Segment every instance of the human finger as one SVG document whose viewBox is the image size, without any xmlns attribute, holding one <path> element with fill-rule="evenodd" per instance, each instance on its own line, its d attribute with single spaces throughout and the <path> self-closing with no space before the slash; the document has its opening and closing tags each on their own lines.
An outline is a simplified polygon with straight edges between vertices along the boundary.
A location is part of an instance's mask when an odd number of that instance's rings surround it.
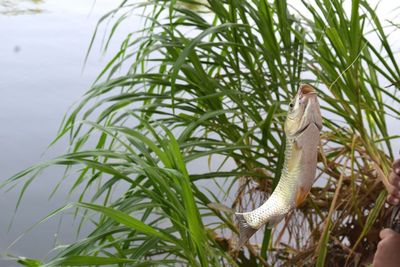
<svg viewBox="0 0 400 267">
<path fill-rule="evenodd" d="M 395 174 L 400 175 L 400 159 L 398 159 L 394 161 L 392 165 L 392 168 Z"/>
<path fill-rule="evenodd" d="M 394 205 L 398 205 L 400 202 L 400 198 L 396 197 L 392 195 L 388 195 L 387 198 L 387 202 L 390 204 Z"/>
<path fill-rule="evenodd" d="M 394 186 L 400 188 L 400 175 L 397 174 L 392 170 L 389 175 L 389 182 Z"/>
<path fill-rule="evenodd" d="M 389 228 L 384 228 L 386 229 L 381 230 L 379 234 L 380 238 L 383 239 L 389 238 L 393 236 L 398 235 L 398 233 Z"/>
<path fill-rule="evenodd" d="M 387 190 L 389 194 L 390 195 L 396 198 L 400 198 L 400 188 L 396 187 L 391 184 L 388 184 L 386 190 L 387 188 Z"/>
</svg>

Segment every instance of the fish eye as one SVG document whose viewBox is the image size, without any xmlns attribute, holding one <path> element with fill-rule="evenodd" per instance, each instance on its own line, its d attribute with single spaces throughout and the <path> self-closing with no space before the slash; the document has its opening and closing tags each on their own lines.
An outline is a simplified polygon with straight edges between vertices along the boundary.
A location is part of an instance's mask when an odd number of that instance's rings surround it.
<svg viewBox="0 0 400 267">
<path fill-rule="evenodd" d="M 292 101 L 289 105 L 290 108 L 293 108 L 294 107 L 294 103 Z"/>
</svg>

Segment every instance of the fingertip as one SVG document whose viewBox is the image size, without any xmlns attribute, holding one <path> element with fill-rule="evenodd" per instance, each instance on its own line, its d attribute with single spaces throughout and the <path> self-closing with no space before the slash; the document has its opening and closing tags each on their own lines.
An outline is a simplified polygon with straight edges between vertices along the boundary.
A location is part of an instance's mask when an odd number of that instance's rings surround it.
<svg viewBox="0 0 400 267">
<path fill-rule="evenodd" d="M 383 239 L 390 237 L 397 234 L 396 232 L 389 228 L 384 228 L 386 229 L 381 230 L 379 234 L 380 238 Z"/>
<path fill-rule="evenodd" d="M 389 186 L 387 188 L 388 193 L 395 198 L 400 198 L 400 190 L 399 188 L 394 186 L 391 184 L 389 184 Z"/>
<path fill-rule="evenodd" d="M 392 195 L 388 195 L 387 200 L 387 202 L 393 205 L 398 205 L 400 203 L 400 199 Z"/>
<path fill-rule="evenodd" d="M 400 175 L 396 174 L 393 169 L 389 175 L 388 179 L 390 184 L 398 188 L 400 188 Z"/>
<path fill-rule="evenodd" d="M 394 173 L 400 174 L 400 159 L 398 159 L 394 161 L 392 165 L 392 169 L 396 172 Z"/>
</svg>

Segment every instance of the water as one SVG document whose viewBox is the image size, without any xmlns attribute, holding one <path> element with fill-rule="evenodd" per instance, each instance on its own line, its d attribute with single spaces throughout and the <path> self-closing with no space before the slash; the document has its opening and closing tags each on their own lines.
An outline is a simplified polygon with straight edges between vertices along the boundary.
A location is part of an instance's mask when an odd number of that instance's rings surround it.
<svg viewBox="0 0 400 267">
<path fill-rule="evenodd" d="M 92 0 L 79 1 L 79 4 L 64 0 L 32 1 L 0 1 L 0 80 L 0 182 L 32 164 L 65 152 L 66 142 L 62 141 L 45 155 L 41 156 L 56 134 L 63 116 L 68 109 L 89 87 L 107 61 L 99 52 L 99 47 L 95 47 L 82 74 L 82 69 L 85 55 L 97 22 L 102 15 L 118 5 L 120 1 Z M 51 211 L 61 206 L 66 200 L 66 191 L 61 188 L 60 193 L 50 200 L 48 198 L 52 189 L 63 173 L 63 168 L 51 168 L 42 174 L 39 179 L 30 186 L 17 213 L 10 231 L 6 230 L 14 213 L 15 205 L 18 195 L 18 188 L 8 193 L 0 192 L 0 253 L 4 253 L 7 247 L 23 232 Z M 54 242 L 64 244 L 75 239 L 75 233 L 70 221 L 65 220 L 61 227 L 61 234 L 55 238 L 59 225 L 59 219 L 52 219 L 28 233 L 6 253 L 37 258 L 44 258 L 47 252 L 53 248 Z M 112 45 L 110 51 L 117 50 L 120 42 L 117 34 L 116 40 Z M 0 266 L 15 266 L 14 262 L 0 261 Z"/>
</svg>

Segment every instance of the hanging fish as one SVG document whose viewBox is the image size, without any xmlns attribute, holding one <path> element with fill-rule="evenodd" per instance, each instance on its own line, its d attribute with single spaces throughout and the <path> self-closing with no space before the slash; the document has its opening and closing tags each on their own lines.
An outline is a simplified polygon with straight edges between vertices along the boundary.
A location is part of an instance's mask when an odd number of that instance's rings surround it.
<svg viewBox="0 0 400 267">
<path fill-rule="evenodd" d="M 235 214 L 239 224 L 239 248 L 243 246 L 248 240 L 262 225 L 267 224 L 267 228 L 271 228 L 282 220 L 289 211 L 298 206 L 304 201 L 311 188 L 315 177 L 317 164 L 317 151 L 320 140 L 320 132 L 322 128 L 322 120 L 316 91 L 312 86 L 305 84 L 299 87 L 298 91 L 290 105 L 284 128 L 286 137 L 285 158 L 280 180 L 273 193 L 262 206 L 250 212 L 240 213 Z"/>
</svg>

